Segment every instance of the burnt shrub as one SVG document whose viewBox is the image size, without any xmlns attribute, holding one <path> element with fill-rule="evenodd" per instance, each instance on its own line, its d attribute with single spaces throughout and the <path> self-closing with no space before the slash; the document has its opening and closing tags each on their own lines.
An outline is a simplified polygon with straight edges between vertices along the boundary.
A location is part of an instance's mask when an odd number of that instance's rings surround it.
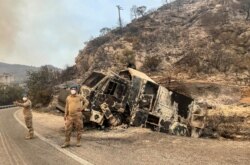
<svg viewBox="0 0 250 165">
<path fill-rule="evenodd" d="M 201 25 L 205 26 L 206 27 L 211 27 L 219 25 L 222 25 L 228 22 L 229 16 L 227 12 L 220 11 L 222 12 L 215 13 L 209 12 L 205 14 L 201 17 Z"/>
<path fill-rule="evenodd" d="M 131 36 L 133 37 L 126 37 L 125 40 L 131 43 L 132 43 L 134 51 L 135 50 L 137 50 L 141 48 L 141 43 L 139 37 L 135 36 Z"/>
<path fill-rule="evenodd" d="M 226 116 L 222 113 L 220 113 L 220 114 L 207 117 L 207 122 L 205 130 L 203 134 L 205 134 L 202 136 L 208 136 L 215 137 L 215 134 L 218 138 L 218 136 L 231 139 L 234 139 L 236 135 L 240 135 L 242 134 L 241 130 L 244 128 L 242 126 L 244 122 L 244 117 L 237 116 L 236 114 L 231 116 Z M 247 136 L 249 137 L 249 133 Z"/>
<path fill-rule="evenodd" d="M 126 28 L 126 32 L 130 34 L 135 35 L 139 33 L 139 28 L 135 26 L 129 26 Z"/>
<path fill-rule="evenodd" d="M 121 59 L 119 60 L 124 64 L 125 64 L 129 67 L 135 68 L 135 55 L 133 50 L 132 50 L 127 49 L 123 50 Z"/>
<path fill-rule="evenodd" d="M 153 71 L 157 71 L 159 68 L 160 63 L 161 65 L 162 59 L 159 55 L 155 55 L 153 56 L 147 56 L 145 57 L 145 61 L 143 65 L 143 68 L 146 70 Z"/>
<path fill-rule="evenodd" d="M 111 40 L 111 37 L 107 35 L 103 35 L 105 36 L 101 36 L 94 39 L 90 41 L 89 40 L 89 44 L 90 44 L 95 47 L 99 47 L 106 43 L 107 42 Z"/>
</svg>

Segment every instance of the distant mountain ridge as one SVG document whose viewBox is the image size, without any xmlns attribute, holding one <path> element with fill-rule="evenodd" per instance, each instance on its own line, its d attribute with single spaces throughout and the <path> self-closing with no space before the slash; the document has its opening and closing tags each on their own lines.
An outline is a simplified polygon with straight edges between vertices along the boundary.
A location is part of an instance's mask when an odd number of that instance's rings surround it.
<svg viewBox="0 0 250 165">
<path fill-rule="evenodd" d="M 1 62 L 0 63 L 0 74 L 7 73 L 9 73 L 13 75 L 15 79 L 15 82 L 22 82 L 26 80 L 27 76 L 27 71 L 38 71 L 40 67 L 29 66 L 25 65 L 17 64 L 9 64 Z M 51 65 L 46 65 L 50 68 L 57 70 L 62 70 Z"/>
</svg>

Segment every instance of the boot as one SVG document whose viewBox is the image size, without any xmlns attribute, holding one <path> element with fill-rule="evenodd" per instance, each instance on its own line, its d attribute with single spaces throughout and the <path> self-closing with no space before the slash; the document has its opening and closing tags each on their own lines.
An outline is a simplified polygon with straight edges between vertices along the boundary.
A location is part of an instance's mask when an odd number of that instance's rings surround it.
<svg viewBox="0 0 250 165">
<path fill-rule="evenodd" d="M 27 140 L 32 139 L 34 137 L 34 133 L 30 132 L 28 133 L 30 134 L 26 134 L 28 135 L 24 138 Z"/>
<path fill-rule="evenodd" d="M 29 135 L 28 135 L 24 138 L 27 140 L 31 139 L 32 137 Z"/>
<path fill-rule="evenodd" d="M 32 131 L 30 134 L 30 139 L 33 139 L 34 137 L 34 133 Z"/>
<path fill-rule="evenodd" d="M 61 147 L 62 148 L 66 148 L 70 146 L 70 143 L 69 142 L 65 142 Z"/>
<path fill-rule="evenodd" d="M 81 146 L 81 141 L 79 140 L 77 140 L 76 146 L 79 147 Z"/>
</svg>

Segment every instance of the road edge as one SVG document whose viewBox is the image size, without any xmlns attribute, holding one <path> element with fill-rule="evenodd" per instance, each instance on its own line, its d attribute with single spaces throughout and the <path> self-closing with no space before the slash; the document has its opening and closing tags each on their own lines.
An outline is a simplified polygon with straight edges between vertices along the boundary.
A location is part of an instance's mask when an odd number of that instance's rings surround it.
<svg viewBox="0 0 250 165">
<path fill-rule="evenodd" d="M 84 159 L 83 159 L 80 157 L 74 154 L 67 150 L 62 148 L 58 145 L 56 144 L 52 141 L 46 138 L 40 134 L 35 131 L 34 132 L 34 133 L 38 138 L 47 143 L 53 147 L 57 150 L 70 157 L 76 161 L 84 165 L 93 165 L 93 164 Z M 21 110 L 17 110 L 14 114 L 14 118 L 19 122 L 19 124 L 26 128 L 26 126 L 17 116 L 18 111 L 19 111 Z"/>
</svg>

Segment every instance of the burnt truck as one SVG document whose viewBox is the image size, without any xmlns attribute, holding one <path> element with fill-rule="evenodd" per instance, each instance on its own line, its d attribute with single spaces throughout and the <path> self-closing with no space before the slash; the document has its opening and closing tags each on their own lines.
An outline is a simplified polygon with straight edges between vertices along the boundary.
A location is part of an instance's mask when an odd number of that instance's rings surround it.
<svg viewBox="0 0 250 165">
<path fill-rule="evenodd" d="M 92 122 L 101 126 L 103 125 L 113 127 L 123 124 L 126 124 L 130 126 L 145 127 L 158 131 L 164 132 L 177 135 L 199 137 L 204 127 L 207 109 L 205 104 L 199 103 L 191 98 L 166 88 L 158 84 L 145 74 L 134 69 L 129 68 L 118 73 L 110 72 L 106 73 L 100 72 L 94 72 L 80 84 L 79 93 L 87 98 L 90 102 L 87 109 L 84 113 L 84 122 Z M 68 92 L 63 92 L 59 95 L 58 106 L 59 109 L 64 110 L 65 102 Z"/>
</svg>

